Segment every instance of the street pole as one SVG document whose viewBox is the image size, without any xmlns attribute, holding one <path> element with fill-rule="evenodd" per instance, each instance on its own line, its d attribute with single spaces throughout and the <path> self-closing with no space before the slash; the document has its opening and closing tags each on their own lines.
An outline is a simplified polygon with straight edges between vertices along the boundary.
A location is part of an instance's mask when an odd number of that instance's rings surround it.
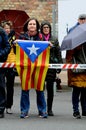
<svg viewBox="0 0 86 130">
<path fill-rule="evenodd" d="M 56 5 L 53 5 L 52 8 L 52 15 L 53 13 L 52 18 L 52 32 L 53 36 L 56 36 Z"/>
</svg>

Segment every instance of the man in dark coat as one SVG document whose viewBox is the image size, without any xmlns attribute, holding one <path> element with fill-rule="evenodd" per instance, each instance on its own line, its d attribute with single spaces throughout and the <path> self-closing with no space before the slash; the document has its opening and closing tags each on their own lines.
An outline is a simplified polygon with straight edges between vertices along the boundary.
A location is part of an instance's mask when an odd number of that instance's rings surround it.
<svg viewBox="0 0 86 130">
<path fill-rule="evenodd" d="M 0 62 L 5 62 L 10 51 L 10 46 L 8 40 L 8 38 L 6 34 L 2 28 L 0 26 Z M 6 103 L 6 99 L 5 86 L 5 68 L 0 68 L 0 118 L 3 118 L 4 116 L 4 112 Z"/>
</svg>

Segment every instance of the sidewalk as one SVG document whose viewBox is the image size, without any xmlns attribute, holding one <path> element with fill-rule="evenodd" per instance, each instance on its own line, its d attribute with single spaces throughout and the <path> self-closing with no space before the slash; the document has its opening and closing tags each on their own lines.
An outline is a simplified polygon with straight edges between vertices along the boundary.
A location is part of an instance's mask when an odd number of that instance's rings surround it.
<svg viewBox="0 0 86 130">
<path fill-rule="evenodd" d="M 59 75 L 59 79 L 60 77 L 62 82 L 61 85 L 63 86 L 67 86 L 67 70 L 62 70 L 60 74 Z"/>
</svg>

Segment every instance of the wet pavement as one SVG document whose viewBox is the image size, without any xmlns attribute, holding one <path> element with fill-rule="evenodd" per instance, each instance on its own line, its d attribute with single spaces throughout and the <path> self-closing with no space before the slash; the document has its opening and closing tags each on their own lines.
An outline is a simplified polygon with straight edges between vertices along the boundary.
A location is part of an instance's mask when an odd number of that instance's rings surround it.
<svg viewBox="0 0 86 130">
<path fill-rule="evenodd" d="M 61 92 L 56 92 L 54 97 L 54 101 L 53 108 L 54 116 L 52 117 L 48 117 L 47 119 L 43 119 L 39 117 L 38 118 L 38 113 L 36 103 L 36 94 L 34 90 L 31 90 L 30 93 L 30 106 L 29 117 L 26 119 L 20 119 L 20 90 L 20 86 L 15 86 L 14 93 L 14 103 L 12 108 L 13 114 L 9 115 L 5 113 L 5 118 L 1 119 L 0 120 L 0 130 L 86 130 L 86 117 L 82 117 L 82 119 L 74 119 L 72 115 L 71 95 L 71 89 L 66 90 L 66 89 Z M 45 97 L 46 95 L 46 89 L 45 91 Z"/>
<path fill-rule="evenodd" d="M 13 114 L 9 115 L 5 113 L 5 118 L 1 119 L 0 120 L 0 130 L 86 130 L 86 117 L 82 117 L 81 119 L 74 119 L 72 115 L 72 110 L 71 97 L 72 89 L 69 89 L 67 86 L 67 81 L 66 83 L 67 77 L 65 72 L 62 72 L 62 74 L 60 74 L 61 78 L 63 78 L 62 82 L 63 88 L 61 92 L 58 92 L 54 91 L 55 93 L 53 107 L 54 116 L 52 117 L 48 117 L 47 119 L 43 119 L 38 117 L 38 113 L 36 103 L 36 94 L 34 90 L 32 89 L 30 92 L 30 106 L 29 117 L 26 119 L 20 119 L 20 100 L 21 88 L 20 83 L 18 77 L 16 78 L 14 90 L 14 103 L 12 108 Z M 47 94 L 45 89 L 45 96 L 47 100 Z M 65 88 L 63 87 L 66 86 Z"/>
</svg>

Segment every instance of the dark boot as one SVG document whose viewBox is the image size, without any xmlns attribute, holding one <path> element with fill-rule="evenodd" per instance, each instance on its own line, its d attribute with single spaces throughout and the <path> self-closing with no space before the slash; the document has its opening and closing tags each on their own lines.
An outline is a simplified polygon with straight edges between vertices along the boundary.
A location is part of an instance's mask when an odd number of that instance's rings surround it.
<svg viewBox="0 0 86 130">
<path fill-rule="evenodd" d="M 86 116 L 86 111 L 82 111 L 82 116 Z"/>
<path fill-rule="evenodd" d="M 53 100 L 48 101 L 47 99 L 47 108 L 48 116 L 54 116 L 52 109 L 52 106 Z"/>
<path fill-rule="evenodd" d="M 48 81 L 46 85 L 47 91 L 47 111 L 49 116 L 53 116 L 54 115 L 52 111 L 52 107 L 53 103 L 54 93 L 53 86 L 54 82 L 49 81 L 49 83 Z"/>
<path fill-rule="evenodd" d="M 54 116 L 53 111 L 51 110 L 48 111 L 48 116 Z"/>
<path fill-rule="evenodd" d="M 76 111 L 78 112 L 74 112 L 73 115 L 76 119 L 81 119 L 80 112 Z"/>
</svg>

